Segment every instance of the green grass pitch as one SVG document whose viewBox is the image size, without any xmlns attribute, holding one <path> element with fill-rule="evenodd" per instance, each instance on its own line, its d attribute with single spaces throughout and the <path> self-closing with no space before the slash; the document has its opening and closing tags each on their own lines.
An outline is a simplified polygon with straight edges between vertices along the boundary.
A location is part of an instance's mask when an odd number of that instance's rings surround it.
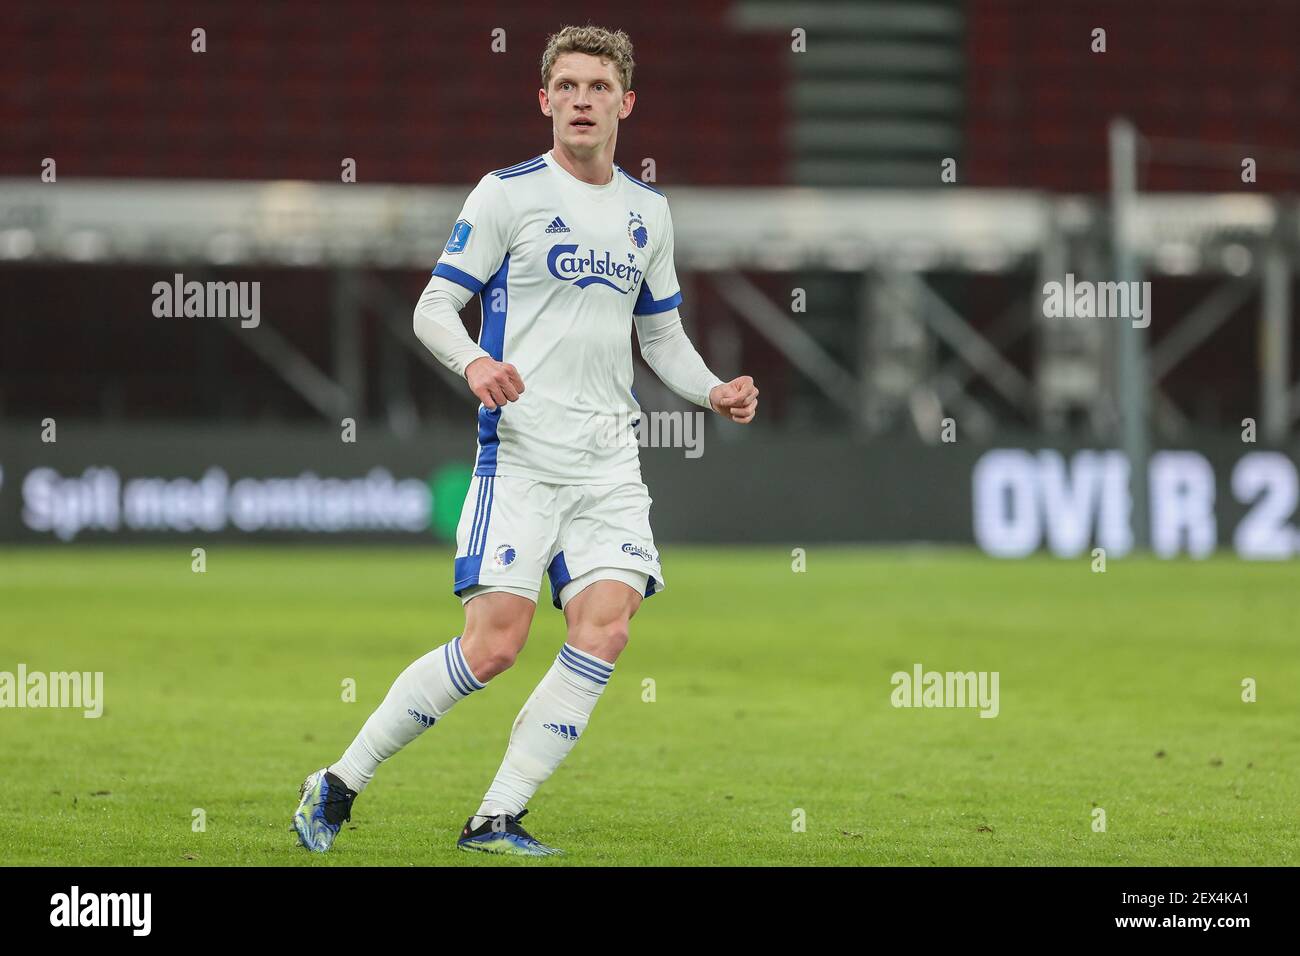
<svg viewBox="0 0 1300 956">
<path fill-rule="evenodd" d="M 79 865 L 930 865 L 1297 865 L 1296 795 L 1300 792 L 1300 566 L 1217 558 L 1202 562 L 1111 559 L 1106 573 L 1092 573 L 1088 560 L 999 562 L 969 552 L 810 547 L 806 573 L 793 573 L 789 549 L 664 548 L 668 590 L 646 603 L 584 738 L 530 805 L 529 829 L 567 855 L 536 862 L 460 854 L 453 841 L 497 769 L 514 716 L 563 641 L 562 615 L 544 603 L 518 663 L 382 767 L 329 855 L 313 856 L 298 846 L 288 824 L 303 776 L 338 757 L 400 669 L 459 632 L 463 612 L 449 590 L 451 558 L 445 547 L 341 549 L 209 546 L 206 573 L 192 573 L 189 544 L 169 549 L 40 548 L 0 550 L 0 671 L 104 671 L 106 708 L 98 720 L 67 709 L 0 709 L 0 772 L 6 793 L 0 823 L 0 863 Z M 989 720 L 968 709 L 893 708 L 891 675 L 919 663 L 933 671 L 998 671 L 1001 713 Z M 1242 702 L 1242 679 L 1257 681 L 1257 702 Z M 344 679 L 356 680 L 356 702 L 342 701 Z M 1094 832 L 1094 808 L 1105 810 L 1105 832 Z M 193 830 L 193 810 L 204 810 L 206 830 Z M 654 680 L 654 702 L 643 701 L 645 681 Z"/>
</svg>

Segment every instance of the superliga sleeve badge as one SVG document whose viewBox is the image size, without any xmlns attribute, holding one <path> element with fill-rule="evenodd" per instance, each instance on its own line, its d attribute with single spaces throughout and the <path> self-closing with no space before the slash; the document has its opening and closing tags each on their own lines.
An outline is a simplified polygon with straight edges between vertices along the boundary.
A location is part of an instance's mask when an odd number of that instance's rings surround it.
<svg viewBox="0 0 1300 956">
<path fill-rule="evenodd" d="M 463 252 L 473 227 L 467 220 L 460 219 L 454 225 L 445 249 L 445 253 L 452 254 Z"/>
</svg>

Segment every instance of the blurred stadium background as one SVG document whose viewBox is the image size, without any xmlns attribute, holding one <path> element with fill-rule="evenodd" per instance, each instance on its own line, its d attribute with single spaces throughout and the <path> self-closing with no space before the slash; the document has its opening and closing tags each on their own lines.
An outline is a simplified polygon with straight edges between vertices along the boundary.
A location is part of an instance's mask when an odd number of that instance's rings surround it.
<svg viewBox="0 0 1300 956">
<path fill-rule="evenodd" d="M 996 554 L 1119 552 L 1148 543 L 1167 556 L 1229 548 L 1256 558 L 1297 554 L 1297 338 L 1293 331 L 1300 117 L 1300 9 L 1290 2 L 808 2 L 704 1 L 600 10 L 636 42 L 638 107 L 621 131 L 617 160 L 670 195 L 689 332 L 715 370 L 753 373 L 764 393 L 761 422 L 748 431 L 709 421 L 702 458 L 662 447 L 642 450 L 663 541 L 926 541 L 967 543 Z M 90 540 L 205 533 L 287 537 L 446 538 L 473 453 L 472 396 L 428 357 L 411 332 L 411 311 L 465 194 L 480 175 L 546 149 L 550 131 L 534 105 L 540 45 L 571 13 L 560 5 L 508 2 L 478 5 L 278 3 L 68 5 L 24 2 L 10 6 L 0 43 L 0 449 L 0 540 Z M 1153 323 L 1142 332 L 1119 320 L 1044 317 L 1042 285 L 1069 273 L 1083 281 L 1150 280 Z M 260 282 L 260 325 L 243 329 L 237 319 L 155 317 L 153 285 L 184 281 Z M 684 409 L 638 362 L 638 392 L 646 409 Z M 358 423 L 355 445 L 339 441 L 342 419 Z M 206 53 L 191 51 L 193 28 L 206 30 Z M 351 158 L 357 182 L 340 181 Z"/>
<path fill-rule="evenodd" d="M 668 446 L 641 450 L 669 591 L 643 614 L 592 732 L 541 796 L 543 833 L 587 861 L 622 863 L 1296 863 L 1297 699 L 1300 407 L 1294 280 L 1300 237 L 1300 6 L 1287 0 L 697 1 L 598 6 L 591 21 L 627 30 L 636 46 L 638 106 L 621 130 L 616 161 L 669 195 L 688 332 L 718 374 L 753 374 L 764 396 L 753 427 L 707 421 L 702 456 Z M 0 714 L 10 827 L 0 837 L 0 863 L 310 863 L 284 828 L 302 775 L 336 756 L 403 666 L 461 627 L 450 590 L 453 533 L 474 454 L 474 399 L 424 353 L 411 328 L 414 305 L 467 193 L 481 175 L 545 151 L 551 130 L 534 103 L 544 37 L 586 13 L 558 3 L 18 3 L 0 19 L 0 667 L 106 672 L 105 720 L 43 709 Z M 543 608 L 521 661 L 414 754 L 392 761 L 334 862 L 451 861 L 450 835 L 497 764 L 506 731 L 563 632 L 561 616 Z M 1003 673 L 1001 719 L 891 707 L 891 674 L 920 666 Z M 1066 280 L 1151 282 L 1151 320 L 1049 317 L 1043 286 Z M 155 285 L 183 281 L 259 283 L 259 321 L 155 315 Z M 637 393 L 645 410 L 688 411 L 637 360 Z M 657 679 L 662 702 L 644 706 L 642 676 Z M 792 808 L 808 810 L 808 833 L 791 833 Z M 193 807 L 210 813 L 210 831 L 191 829 Z M 189 573 L 202 546 L 212 573 Z"/>
</svg>

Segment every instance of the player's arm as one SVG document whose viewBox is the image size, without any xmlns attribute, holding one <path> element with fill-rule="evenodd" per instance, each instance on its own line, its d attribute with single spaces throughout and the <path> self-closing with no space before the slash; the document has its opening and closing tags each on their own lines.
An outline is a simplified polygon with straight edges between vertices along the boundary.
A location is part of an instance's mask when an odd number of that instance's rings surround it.
<svg viewBox="0 0 1300 956">
<path fill-rule="evenodd" d="M 483 177 L 467 199 L 445 249 L 415 309 L 413 324 L 416 336 L 444 366 L 465 379 L 470 389 L 490 412 L 511 401 L 517 401 L 524 388 L 518 369 L 494 356 L 471 339 L 460 320 L 459 313 L 500 266 L 509 248 L 513 220 L 501 181 L 490 175 Z"/>
<path fill-rule="evenodd" d="M 495 360 L 468 335 L 458 315 L 473 295 L 467 290 L 435 275 L 425 288 L 415 309 L 414 330 L 417 337 L 443 365 L 465 380 L 473 393 L 490 412 L 509 401 L 517 401 L 524 388 L 521 376 L 513 365 Z"/>
<path fill-rule="evenodd" d="M 695 404 L 708 407 L 737 423 L 748 423 L 756 413 L 758 390 L 749 376 L 741 376 L 725 384 L 710 370 L 689 339 L 683 327 L 678 311 L 674 308 L 665 312 L 634 317 L 642 356 L 654 372 L 674 393 Z"/>
<path fill-rule="evenodd" d="M 686 335 L 677 307 L 682 299 L 675 270 L 673 237 L 671 215 L 665 205 L 660 231 L 662 238 L 655 248 L 633 310 L 641 354 L 656 375 L 675 393 L 693 403 L 711 408 L 719 414 L 741 424 L 750 422 L 756 413 L 758 390 L 749 376 L 742 376 L 725 383 L 710 371 Z M 675 290 L 661 298 L 655 297 L 658 290 Z"/>
</svg>

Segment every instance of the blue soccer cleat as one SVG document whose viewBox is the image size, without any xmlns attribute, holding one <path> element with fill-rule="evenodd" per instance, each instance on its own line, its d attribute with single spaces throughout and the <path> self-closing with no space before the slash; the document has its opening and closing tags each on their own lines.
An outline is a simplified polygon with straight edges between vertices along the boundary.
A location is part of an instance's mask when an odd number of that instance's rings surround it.
<svg viewBox="0 0 1300 956">
<path fill-rule="evenodd" d="M 293 827 L 302 845 L 312 852 L 327 852 L 331 847 L 344 821 L 350 820 L 350 811 L 358 792 L 350 790 L 341 779 L 325 767 L 308 776 L 300 788 L 300 803 L 293 817 Z"/>
<path fill-rule="evenodd" d="M 457 844 L 460 850 L 520 856 L 549 856 L 564 853 L 560 849 L 547 846 L 534 838 L 517 823 L 528 812 L 526 808 L 517 815 L 502 814 L 486 820 L 477 828 L 472 828 L 473 816 L 467 819 Z"/>
</svg>

